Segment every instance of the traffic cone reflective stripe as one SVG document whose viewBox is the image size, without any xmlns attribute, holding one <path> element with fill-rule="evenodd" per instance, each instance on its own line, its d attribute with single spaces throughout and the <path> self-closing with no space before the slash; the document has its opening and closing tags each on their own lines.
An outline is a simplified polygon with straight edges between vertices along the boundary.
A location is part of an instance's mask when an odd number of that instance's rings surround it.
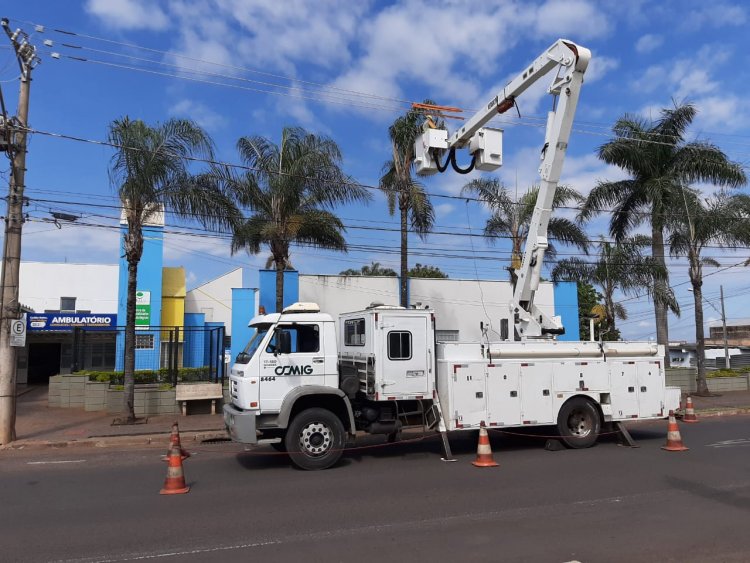
<svg viewBox="0 0 750 563">
<path fill-rule="evenodd" d="M 483 421 L 480 426 L 476 460 L 471 463 L 477 467 L 495 467 L 499 465 L 494 461 L 488 434 Z"/>
<path fill-rule="evenodd" d="M 175 445 L 178 447 L 181 453 L 182 460 L 189 458 L 191 454 L 183 448 L 182 448 L 180 440 L 179 431 L 177 422 L 174 422 L 172 428 L 170 439 L 170 444 L 168 448 L 167 452 L 162 458 L 163 461 L 168 461 L 171 450 Z"/>
<path fill-rule="evenodd" d="M 692 399 L 689 395 L 686 400 L 686 404 L 685 413 L 683 417 L 682 416 L 682 421 L 686 423 L 695 423 L 699 422 L 694 410 Z"/>
<path fill-rule="evenodd" d="M 187 493 L 191 488 L 186 485 L 182 463 L 182 456 L 179 447 L 173 446 L 170 451 L 168 460 L 167 475 L 163 487 L 159 493 L 163 495 L 180 494 Z"/>
<path fill-rule="evenodd" d="M 669 412 L 669 417 L 667 439 L 666 445 L 661 447 L 663 450 L 670 451 L 685 451 L 690 449 L 684 446 L 679 430 L 674 413 L 671 409 Z"/>
</svg>

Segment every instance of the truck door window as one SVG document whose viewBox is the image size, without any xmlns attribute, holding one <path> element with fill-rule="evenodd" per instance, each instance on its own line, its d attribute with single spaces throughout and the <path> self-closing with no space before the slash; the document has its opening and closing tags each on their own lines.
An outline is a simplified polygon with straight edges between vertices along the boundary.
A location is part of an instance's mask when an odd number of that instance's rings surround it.
<svg viewBox="0 0 750 563">
<path fill-rule="evenodd" d="M 292 325 L 282 325 L 277 328 L 265 351 L 272 354 L 277 350 L 282 351 L 278 348 L 280 337 L 280 331 L 289 334 L 290 346 L 289 353 L 293 354 L 298 353 L 315 353 L 320 351 L 320 345 L 319 326 L 316 324 L 296 324 Z"/>
<path fill-rule="evenodd" d="M 412 336 L 411 332 L 405 331 L 392 331 L 388 333 L 388 358 L 391 360 L 409 360 L 412 356 Z"/>
<path fill-rule="evenodd" d="M 365 318 L 359 319 L 350 319 L 344 321 L 344 342 L 346 346 L 365 346 Z"/>
</svg>

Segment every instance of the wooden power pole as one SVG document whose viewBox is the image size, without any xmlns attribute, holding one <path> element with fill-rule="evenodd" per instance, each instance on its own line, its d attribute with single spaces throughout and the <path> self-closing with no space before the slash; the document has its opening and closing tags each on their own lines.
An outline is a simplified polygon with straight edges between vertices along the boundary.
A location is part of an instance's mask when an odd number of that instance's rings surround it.
<svg viewBox="0 0 750 563">
<path fill-rule="evenodd" d="M 16 370 L 16 350 L 11 345 L 11 326 L 13 321 L 21 318 L 21 309 L 19 301 L 19 277 L 23 216 L 27 142 L 27 131 L 31 77 L 31 72 L 38 60 L 35 49 L 28 41 L 28 35 L 20 30 L 11 31 L 8 19 L 3 17 L 0 24 L 7 35 L 15 52 L 21 70 L 19 98 L 16 118 L 12 120 L 5 120 L 8 152 L 11 159 L 11 169 L 7 211 L 5 219 L 5 235 L 2 268 L 2 298 L 0 310 L 0 446 L 15 440 Z"/>
</svg>

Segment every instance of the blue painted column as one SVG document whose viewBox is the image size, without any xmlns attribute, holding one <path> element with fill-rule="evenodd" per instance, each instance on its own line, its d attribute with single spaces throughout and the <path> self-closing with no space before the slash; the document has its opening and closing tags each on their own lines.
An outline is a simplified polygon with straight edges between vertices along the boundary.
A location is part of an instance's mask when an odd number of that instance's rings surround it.
<svg viewBox="0 0 750 563">
<path fill-rule="evenodd" d="M 184 321 L 185 332 L 183 342 L 183 367 L 200 367 L 204 366 L 207 352 L 205 348 L 206 344 L 205 332 L 203 330 L 206 324 L 204 313 L 186 313 Z"/>
<path fill-rule="evenodd" d="M 161 323 L 163 248 L 164 225 L 162 214 L 157 214 L 151 223 L 143 227 L 144 244 L 142 257 L 138 265 L 137 282 L 137 291 L 150 291 L 150 324 L 157 326 Z M 118 296 L 118 323 L 124 328 L 126 321 L 128 266 L 124 250 L 124 237 L 127 232 L 127 224 L 120 223 L 120 250 Z M 135 369 L 158 369 L 160 358 L 160 345 L 161 335 L 159 330 L 136 330 L 136 334 L 149 334 L 153 336 L 153 349 L 136 349 Z M 121 372 L 124 368 L 124 331 L 118 331 L 116 346 L 116 370 Z"/>
<path fill-rule="evenodd" d="M 559 282 L 554 284 L 554 308 L 555 314 L 560 316 L 565 330 L 565 334 L 558 336 L 557 340 L 566 341 L 580 341 L 579 322 L 579 317 L 577 293 L 577 282 L 567 282 Z"/>
<path fill-rule="evenodd" d="M 230 363 L 234 362 L 234 360 L 239 352 L 243 351 L 245 347 L 254 333 L 254 330 L 248 327 L 249 321 L 257 314 L 256 307 L 256 295 L 258 290 L 253 288 L 232 288 L 232 315 L 231 358 Z"/>
<path fill-rule="evenodd" d="M 260 306 L 264 307 L 267 313 L 271 313 L 276 312 L 276 270 L 260 270 L 259 274 Z M 291 305 L 299 300 L 299 272 L 292 270 L 288 270 L 284 272 L 284 284 L 283 307 Z"/>
</svg>

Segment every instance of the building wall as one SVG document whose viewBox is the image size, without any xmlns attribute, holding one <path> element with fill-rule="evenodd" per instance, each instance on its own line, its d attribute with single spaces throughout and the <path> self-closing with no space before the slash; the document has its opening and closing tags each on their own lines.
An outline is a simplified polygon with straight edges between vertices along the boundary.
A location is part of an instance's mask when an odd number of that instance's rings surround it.
<svg viewBox="0 0 750 563">
<path fill-rule="evenodd" d="M 232 288 L 243 288 L 243 268 L 238 268 L 217 278 L 207 282 L 187 292 L 185 299 L 185 313 L 204 313 L 206 322 L 222 322 L 226 328 L 226 336 L 232 336 Z"/>
<path fill-rule="evenodd" d="M 85 264 L 63 263 L 20 262 L 20 275 L 19 299 L 22 304 L 40 313 L 46 310 L 60 310 L 60 297 L 76 297 L 76 310 L 89 310 L 93 313 L 116 313 L 118 308 L 118 264 Z"/>
<path fill-rule="evenodd" d="M 440 331 L 458 331 L 457 338 L 461 340 L 476 340 L 481 338 L 480 322 L 491 325 L 490 339 L 500 339 L 500 319 L 508 318 L 511 338 L 513 324 L 508 305 L 512 295 L 510 282 L 421 278 L 409 279 L 410 304 L 423 307 L 428 306 L 436 311 L 436 329 Z M 299 300 L 319 303 L 322 310 L 335 316 L 341 313 L 363 309 L 375 302 L 393 305 L 398 304 L 399 286 L 397 277 L 335 276 L 299 275 Z M 577 293 L 565 290 L 561 294 L 566 301 L 558 307 L 566 312 L 566 329 L 569 338 L 578 339 Z M 555 290 L 552 283 L 543 282 L 536 296 L 536 302 L 540 309 L 549 315 L 555 314 Z M 570 318 L 570 311 L 575 311 L 575 316 Z"/>
</svg>

